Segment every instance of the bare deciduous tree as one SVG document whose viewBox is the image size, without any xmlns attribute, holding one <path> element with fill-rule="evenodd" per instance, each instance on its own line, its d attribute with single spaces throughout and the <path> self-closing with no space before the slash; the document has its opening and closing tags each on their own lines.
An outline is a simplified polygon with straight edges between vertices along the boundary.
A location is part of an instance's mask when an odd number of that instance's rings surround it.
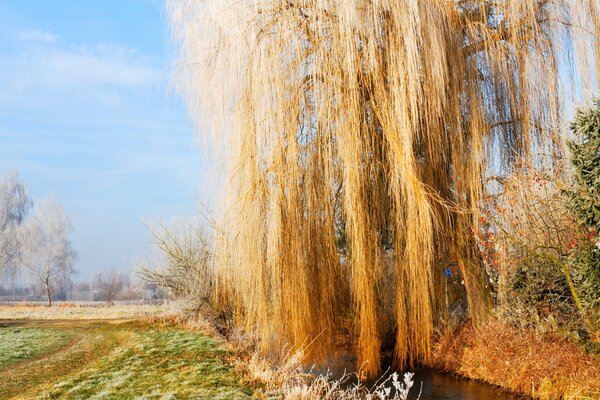
<svg viewBox="0 0 600 400">
<path fill-rule="evenodd" d="M 73 264 L 77 254 L 72 247 L 68 237 L 72 229 L 70 222 L 63 212 L 62 206 L 55 199 L 51 198 L 39 202 L 34 209 L 34 213 L 26 220 L 21 231 L 21 239 L 23 247 L 22 261 L 33 277 L 39 280 L 45 287 L 49 307 L 52 303 L 52 296 L 51 291 L 52 283 L 74 273 Z"/>
<path fill-rule="evenodd" d="M 23 183 L 18 179 L 18 175 L 16 171 L 11 171 L 6 174 L 4 178 L 0 183 L 0 274 L 8 278 L 12 286 L 14 296 L 14 289 L 16 280 L 19 274 L 18 261 L 21 251 L 21 247 L 18 238 L 18 230 L 20 226 L 24 221 L 27 213 L 31 205 L 31 201 L 28 197 Z"/>
<path fill-rule="evenodd" d="M 119 294 L 123 289 L 129 283 L 129 279 L 127 275 L 123 273 L 120 273 L 113 269 L 112 271 L 105 276 L 103 273 L 99 273 L 95 274 L 92 284 L 94 290 L 101 293 L 105 299 L 108 305 L 112 305 Z"/>
</svg>

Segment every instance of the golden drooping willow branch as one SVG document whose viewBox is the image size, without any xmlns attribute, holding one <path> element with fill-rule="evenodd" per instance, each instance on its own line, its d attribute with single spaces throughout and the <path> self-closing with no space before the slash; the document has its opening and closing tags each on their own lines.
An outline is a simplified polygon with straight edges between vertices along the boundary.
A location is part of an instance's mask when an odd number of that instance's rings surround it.
<svg viewBox="0 0 600 400">
<path fill-rule="evenodd" d="M 311 342 L 309 350 L 315 358 L 332 354 L 340 327 L 352 326 L 359 362 L 370 376 L 379 372 L 382 346 L 393 344 L 399 365 L 429 360 L 434 328 L 444 317 L 442 268 L 452 261 L 459 267 L 466 290 L 470 315 L 475 323 L 484 321 L 492 306 L 484 266 L 471 232 L 478 229 L 475 214 L 484 189 L 483 176 L 507 167 L 518 158 L 532 158 L 539 152 L 560 156 L 563 150 L 561 131 L 566 100 L 595 90 L 600 68 L 599 53 L 600 22 L 598 0 L 361 0 L 345 1 L 323 0 L 175 0 L 170 3 L 170 14 L 176 39 L 181 45 L 177 81 L 200 131 L 228 172 L 215 248 L 214 268 L 219 280 L 218 293 L 242 325 L 258 334 L 266 351 L 278 350 L 284 343 L 296 347 Z"/>
</svg>

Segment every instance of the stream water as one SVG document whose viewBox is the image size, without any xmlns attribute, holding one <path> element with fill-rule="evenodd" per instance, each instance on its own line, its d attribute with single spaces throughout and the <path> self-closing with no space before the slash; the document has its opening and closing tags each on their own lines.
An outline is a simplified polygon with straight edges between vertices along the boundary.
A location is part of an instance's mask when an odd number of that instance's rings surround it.
<svg viewBox="0 0 600 400">
<path fill-rule="evenodd" d="M 417 399 L 420 393 L 419 400 L 529 400 L 531 397 L 514 395 L 493 386 L 483 383 L 458 377 L 432 369 L 426 368 L 421 368 L 414 371 L 413 378 L 414 384 L 410 391 L 408 399 L 413 400 Z M 356 366 L 351 358 L 341 358 L 331 365 L 329 370 L 334 378 L 340 377 L 345 373 L 351 372 L 356 370 Z M 380 378 L 379 382 L 383 381 L 391 373 L 391 369 L 384 377 Z M 367 387 L 372 387 L 375 382 L 366 382 Z M 352 379 L 348 379 L 347 384 L 353 384 Z M 401 381 L 404 373 L 399 373 Z"/>
<path fill-rule="evenodd" d="M 416 399 L 421 388 L 421 400 L 505 400 L 529 399 L 526 397 L 516 396 L 505 392 L 499 389 L 486 384 L 470 380 L 458 378 L 451 375 L 428 369 L 421 369 L 416 371 L 413 378 L 414 385 L 410 392 L 409 399 Z"/>
</svg>

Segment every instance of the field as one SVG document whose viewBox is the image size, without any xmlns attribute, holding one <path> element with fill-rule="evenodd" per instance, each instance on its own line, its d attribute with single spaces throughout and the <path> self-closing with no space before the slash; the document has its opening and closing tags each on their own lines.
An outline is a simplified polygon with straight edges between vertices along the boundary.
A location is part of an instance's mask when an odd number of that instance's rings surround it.
<svg viewBox="0 0 600 400">
<path fill-rule="evenodd" d="M 38 303 L 34 304 L 24 303 L 25 304 L 6 305 L 0 304 L 0 320 L 41 319 L 39 320 L 57 319 L 82 320 L 105 319 L 138 319 L 152 316 L 167 312 L 168 310 L 166 306 L 154 305 L 118 305 L 107 307 L 103 303 L 91 305 L 85 304 L 72 304 L 68 303 L 64 304 L 58 303 L 51 307 L 47 307 L 43 304 Z"/>
<path fill-rule="evenodd" d="M 168 323 L 151 323 L 138 318 L 132 308 L 128 314 L 123 309 L 95 308 L 78 307 L 78 312 L 69 312 L 76 307 L 17 309 L 9 311 L 4 306 L 0 311 L 0 398 L 7 399 L 237 399 L 251 398 L 252 390 L 242 384 L 227 361 L 229 354 L 224 344 L 217 339 Z M 31 315 L 34 319 L 15 319 L 14 315 Z M 111 315 L 119 315 L 121 319 L 106 319 Z"/>
</svg>

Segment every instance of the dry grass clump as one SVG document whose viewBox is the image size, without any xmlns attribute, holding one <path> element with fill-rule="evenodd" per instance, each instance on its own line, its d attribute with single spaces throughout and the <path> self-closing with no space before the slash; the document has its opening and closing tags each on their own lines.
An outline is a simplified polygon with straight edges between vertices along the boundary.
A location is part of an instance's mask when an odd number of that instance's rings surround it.
<svg viewBox="0 0 600 400">
<path fill-rule="evenodd" d="M 600 395 L 600 360 L 597 355 L 585 355 L 580 347 L 563 339 L 540 335 L 530 330 L 512 327 L 498 322 L 492 322 L 484 326 L 476 328 L 469 324 L 462 327 L 458 331 L 445 334 L 437 344 L 434 353 L 434 366 L 467 377 L 503 387 L 514 392 L 526 394 L 541 399 L 597 399 Z"/>
<path fill-rule="evenodd" d="M 209 317 L 204 314 L 196 312 L 192 314 L 190 313 L 174 312 L 176 313 L 166 313 L 151 316 L 142 320 L 143 323 L 162 326 L 176 326 L 183 329 L 193 330 L 212 337 L 224 339 L 220 332 L 214 319 Z"/>
<path fill-rule="evenodd" d="M 279 397 L 286 400 L 354 400 L 358 399 L 369 400 L 406 400 L 414 383 L 412 379 L 413 374 L 407 373 L 401 378 L 397 373 L 393 373 L 387 378 L 378 382 L 372 387 L 368 387 L 359 380 L 360 372 L 345 374 L 339 378 L 333 378 L 331 374 L 315 374 L 310 370 L 305 369 L 303 365 L 306 359 L 306 354 L 302 349 L 294 352 L 289 352 L 276 364 L 268 360 L 259 352 L 255 351 L 250 358 L 237 364 L 237 368 L 241 375 L 254 386 L 258 385 L 262 387 L 265 394 Z"/>
<path fill-rule="evenodd" d="M 384 342 L 392 342 L 399 365 L 429 360 L 434 330 L 443 318 L 443 268 L 454 260 L 464 283 L 470 315 L 476 323 L 485 321 L 493 305 L 481 256 L 472 234 L 479 225 L 475 212 L 482 196 L 484 175 L 506 169 L 519 156 L 532 160 L 540 149 L 558 157 L 562 152 L 562 117 L 568 96 L 595 90 L 600 66 L 600 10 L 597 0 L 459 0 L 445 1 L 367 0 L 345 1 L 321 0 L 172 0 L 169 6 L 175 34 L 182 46 L 179 81 L 191 111 L 214 148 L 217 163 L 229 173 L 216 230 L 214 256 L 216 300 L 231 311 L 237 324 L 255 332 L 265 353 L 278 350 L 287 342 L 297 349 L 308 339 L 320 338 L 308 351 L 314 360 L 332 352 L 339 316 L 351 318 L 359 363 L 368 362 L 366 374 L 377 376 Z"/>
<path fill-rule="evenodd" d="M 410 391 L 414 383 L 412 379 L 413 374 L 407 372 L 401 380 L 397 373 L 393 373 L 390 377 L 380 382 L 374 387 L 370 389 L 360 383 L 348 385 L 346 381 L 352 377 L 348 375 L 333 381 L 329 375 L 322 375 L 311 379 L 308 383 L 292 381 L 283 385 L 281 389 L 284 399 L 289 400 L 315 400 L 319 399 L 330 400 L 407 400 Z M 417 399 L 420 399 L 420 392 Z"/>
</svg>

